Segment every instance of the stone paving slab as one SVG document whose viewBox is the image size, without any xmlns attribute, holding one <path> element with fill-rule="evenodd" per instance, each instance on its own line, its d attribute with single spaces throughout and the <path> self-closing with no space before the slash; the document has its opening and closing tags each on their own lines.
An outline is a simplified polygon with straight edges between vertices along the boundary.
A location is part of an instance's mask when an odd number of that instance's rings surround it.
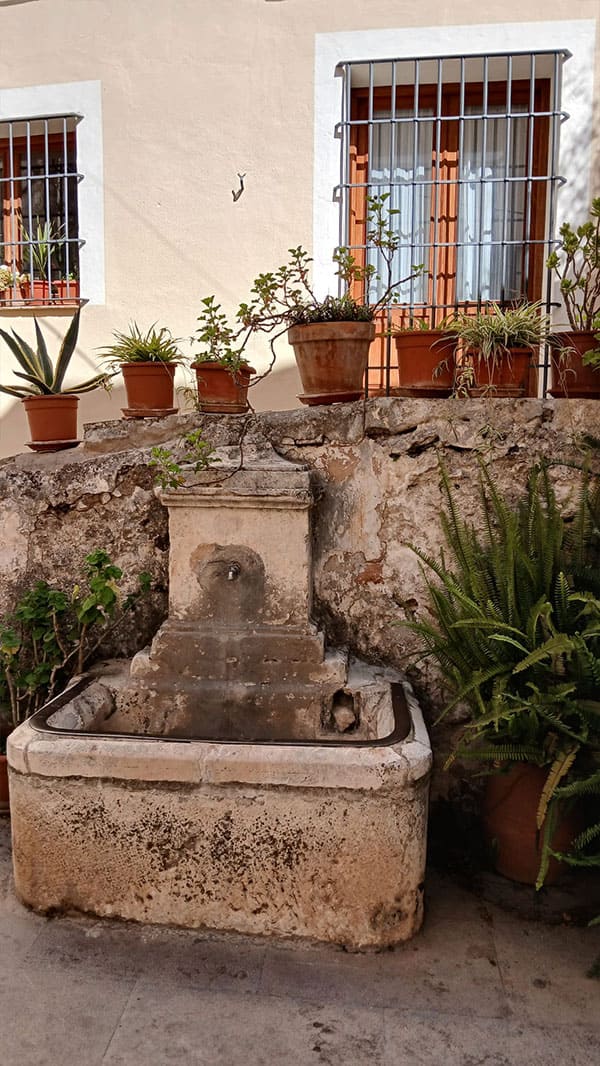
<svg viewBox="0 0 600 1066">
<path fill-rule="evenodd" d="M 2 1019 L 0 1066 L 212 1066 L 454 1066 L 588 1066 L 600 1060 L 600 983 L 585 975 L 600 950 L 600 929 L 548 926 L 512 916 L 435 874 L 428 874 L 427 920 L 421 935 L 396 950 L 379 954 L 353 954 L 327 946 L 110 922 L 70 915 L 45 919 L 24 909 L 14 897 L 10 876 L 9 821 L 0 818 L 0 1008 Z"/>
</svg>

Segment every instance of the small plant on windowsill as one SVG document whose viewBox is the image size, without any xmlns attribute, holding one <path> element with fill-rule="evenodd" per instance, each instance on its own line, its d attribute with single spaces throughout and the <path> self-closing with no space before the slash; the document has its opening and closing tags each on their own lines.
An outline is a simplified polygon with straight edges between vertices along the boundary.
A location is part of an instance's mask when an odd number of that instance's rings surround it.
<svg viewBox="0 0 600 1066">
<path fill-rule="evenodd" d="M 566 221 L 560 228 L 561 246 L 548 257 L 547 265 L 557 276 L 569 327 L 557 333 L 550 339 L 560 358 L 553 360 L 553 395 L 595 398 L 600 397 L 600 378 L 596 373 L 600 365 L 600 348 L 598 336 L 600 332 L 600 196 L 592 200 L 588 219 L 577 227 Z"/>
<path fill-rule="evenodd" d="M 497 396 L 520 396 L 526 393 L 532 356 L 548 341 L 550 333 L 550 320 L 540 301 L 533 303 L 522 302 L 506 309 L 493 302 L 488 309 L 471 314 L 464 312 L 445 324 L 444 334 L 455 337 L 457 347 L 460 351 L 456 374 L 457 391 L 465 390 L 489 392 Z"/>
<path fill-rule="evenodd" d="M 160 417 L 174 413 L 174 379 L 176 366 L 184 361 L 178 341 L 166 327 L 156 328 L 156 322 L 144 333 L 135 321 L 130 324 L 128 332 L 113 331 L 114 343 L 102 349 L 102 357 L 115 372 L 120 371 L 123 376 L 127 397 L 127 407 L 122 411 L 126 418 Z"/>
</svg>

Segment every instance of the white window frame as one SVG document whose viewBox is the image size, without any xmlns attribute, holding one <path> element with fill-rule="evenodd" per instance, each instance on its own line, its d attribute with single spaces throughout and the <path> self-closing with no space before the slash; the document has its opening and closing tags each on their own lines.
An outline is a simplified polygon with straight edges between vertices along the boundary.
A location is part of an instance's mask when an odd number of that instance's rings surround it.
<svg viewBox="0 0 600 1066">
<path fill-rule="evenodd" d="M 561 129 L 558 172 L 566 178 L 566 184 L 559 192 L 557 207 L 557 229 L 564 218 L 576 223 L 586 217 L 591 195 L 591 168 L 596 20 L 579 19 L 566 21 L 384 29 L 317 34 L 315 41 L 315 122 L 314 145 L 313 278 L 316 291 L 322 294 L 335 291 L 336 279 L 331 257 L 338 243 L 339 227 L 339 205 L 333 197 L 340 175 L 340 142 L 333 135 L 342 114 L 343 79 L 335 71 L 341 63 L 395 58 L 403 59 L 475 54 L 504 55 L 508 52 L 532 52 L 568 50 L 572 55 L 563 66 L 561 109 L 570 116 Z"/>
<path fill-rule="evenodd" d="M 101 87 L 100 81 L 78 82 L 5 89 L 0 90 L 0 122 L 75 115 L 81 118 L 76 130 L 77 170 L 84 176 L 77 189 L 79 238 L 85 242 L 80 249 L 79 274 L 81 296 L 91 304 L 105 305 L 104 193 L 103 180 L 103 153 Z"/>
</svg>

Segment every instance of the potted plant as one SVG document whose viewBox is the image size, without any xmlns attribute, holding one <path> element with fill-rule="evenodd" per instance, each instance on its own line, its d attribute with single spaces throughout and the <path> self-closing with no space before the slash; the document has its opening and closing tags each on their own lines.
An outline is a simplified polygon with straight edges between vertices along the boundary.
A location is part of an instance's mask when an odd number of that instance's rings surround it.
<svg viewBox="0 0 600 1066">
<path fill-rule="evenodd" d="M 561 293 L 570 328 L 559 332 L 552 339 L 559 356 L 558 361 L 553 361 L 553 380 L 552 395 L 595 398 L 600 397 L 600 380 L 595 372 L 600 364 L 600 343 L 597 335 L 600 331 L 600 197 L 592 200 L 588 220 L 576 228 L 566 221 L 560 228 L 561 248 L 548 256 L 547 265 L 559 278 Z"/>
<path fill-rule="evenodd" d="M 390 224 L 390 217 L 399 212 L 387 206 L 389 194 L 367 197 L 367 240 L 384 264 L 386 276 L 382 281 L 373 262 L 359 263 L 349 248 L 339 247 L 333 255 L 343 294 L 318 299 L 309 281 L 311 259 L 301 246 L 290 250 L 290 261 L 274 272 L 261 275 L 254 282 L 250 304 L 242 304 L 237 315 L 243 325 L 253 330 L 271 332 L 281 326 L 293 348 L 304 391 L 299 397 L 302 403 L 312 405 L 355 400 L 362 396 L 370 346 L 376 334 L 375 317 L 380 310 L 397 301 L 397 288 L 423 271 L 421 266 L 414 267 L 410 277 L 393 280 L 394 260 L 400 245 L 400 237 Z M 380 294 L 371 300 L 370 293 L 374 290 Z M 353 295 L 358 291 L 362 292 L 362 299 Z"/>
<path fill-rule="evenodd" d="M 22 231 L 23 240 L 28 248 L 30 259 L 29 270 L 21 274 L 19 280 L 22 298 L 35 303 L 48 303 L 58 292 L 60 268 L 52 261 L 55 253 L 65 243 L 64 225 L 46 220 L 43 224 L 38 221 L 34 233 L 29 233 L 23 226 Z M 70 297 L 75 298 L 74 290 Z"/>
<path fill-rule="evenodd" d="M 0 334 L 22 369 L 13 373 L 27 384 L 0 385 L 0 391 L 22 400 L 28 419 L 31 438 L 27 446 L 36 451 L 55 451 L 76 446 L 79 442 L 77 436 L 77 414 L 80 394 L 108 385 L 109 375 L 102 373 L 76 385 L 64 386 L 64 379 L 76 346 L 79 328 L 80 314 L 79 309 L 72 319 L 61 345 L 56 362 L 53 366 L 39 323 L 34 317 L 37 346 L 35 350 L 13 330 L 10 334 L 0 328 Z"/>
<path fill-rule="evenodd" d="M 5 301 L 10 298 L 12 289 L 15 281 L 13 270 L 8 264 L 2 264 L 0 267 L 0 300 Z"/>
<path fill-rule="evenodd" d="M 251 376 L 256 373 L 244 356 L 244 350 L 254 328 L 232 326 L 214 296 L 208 296 L 201 301 L 202 308 L 197 320 L 199 325 L 196 331 L 196 342 L 202 350 L 192 364 L 196 377 L 199 407 L 204 413 L 244 414 L 248 409 L 248 392 Z"/>
<path fill-rule="evenodd" d="M 177 412 L 174 403 L 174 378 L 177 365 L 181 363 L 183 358 L 176 341 L 166 327 L 157 330 L 155 322 L 144 334 L 134 321 L 129 327 L 129 333 L 114 331 L 115 343 L 102 350 L 102 356 L 114 370 L 122 373 L 126 389 L 127 405 L 122 412 L 125 418 L 161 417 Z"/>
<path fill-rule="evenodd" d="M 480 529 L 464 521 L 446 470 L 441 471 L 446 506 L 442 518 L 447 549 L 439 562 L 415 548 L 427 575 L 429 619 L 405 623 L 422 638 L 424 653 L 433 657 L 440 668 L 449 696 L 441 718 L 460 706 L 464 724 L 451 760 L 458 755 L 487 763 L 491 771 L 484 803 L 484 823 L 496 848 L 496 869 L 513 879 L 538 884 L 557 877 L 559 867 L 551 864 L 552 853 L 569 852 L 573 840 L 586 840 L 580 814 L 566 803 L 576 781 L 586 780 L 600 769 L 600 704 L 597 691 L 600 674 L 600 490 L 598 481 L 583 472 L 575 514 L 566 521 L 551 486 L 547 466 L 535 466 L 530 473 L 526 492 L 514 505 L 502 495 L 486 467 L 482 465 Z"/>
<path fill-rule="evenodd" d="M 458 352 L 457 386 L 466 386 L 472 394 L 479 394 L 493 390 L 494 395 L 502 397 L 521 396 L 528 392 L 528 378 L 533 354 L 547 341 L 550 327 L 549 317 L 544 313 L 541 302 L 531 303 L 524 302 L 505 309 L 493 302 L 488 309 L 474 313 L 462 312 L 445 325 L 444 334 L 455 336 Z"/>
<path fill-rule="evenodd" d="M 398 366 L 398 386 L 394 388 L 394 393 L 398 395 L 429 397 L 445 397 L 451 394 L 454 383 L 455 356 L 453 339 L 444 330 L 446 320 L 433 327 L 424 319 L 411 318 L 408 326 L 399 328 L 394 334 Z"/>
</svg>

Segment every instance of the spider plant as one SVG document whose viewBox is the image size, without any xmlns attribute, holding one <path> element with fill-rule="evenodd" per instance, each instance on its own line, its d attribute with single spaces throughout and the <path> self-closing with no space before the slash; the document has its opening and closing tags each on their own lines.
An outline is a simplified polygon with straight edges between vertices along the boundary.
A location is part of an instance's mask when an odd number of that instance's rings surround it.
<svg viewBox="0 0 600 1066">
<path fill-rule="evenodd" d="M 548 340 L 550 329 L 550 318 L 545 312 L 542 302 L 532 303 L 523 302 L 508 308 L 503 308 L 493 302 L 489 309 L 470 314 L 466 312 L 459 314 L 456 318 L 445 323 L 443 331 L 455 335 L 465 353 L 474 353 L 494 365 L 504 358 L 509 358 L 512 350 L 520 348 L 535 350 Z"/>
</svg>

